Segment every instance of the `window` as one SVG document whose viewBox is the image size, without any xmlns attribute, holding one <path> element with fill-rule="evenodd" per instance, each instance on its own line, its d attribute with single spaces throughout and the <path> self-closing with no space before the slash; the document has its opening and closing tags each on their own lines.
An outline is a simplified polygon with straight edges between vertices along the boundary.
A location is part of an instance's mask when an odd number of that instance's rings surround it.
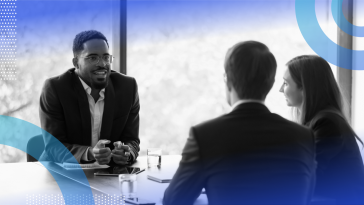
<svg viewBox="0 0 364 205">
<path fill-rule="evenodd" d="M 266 104 L 270 110 L 290 119 L 290 109 L 286 104 L 283 94 L 278 92 L 281 85 L 286 63 L 295 56 L 307 54 L 315 54 L 305 41 L 301 34 L 296 21 L 294 0 L 288 1 L 128 1 L 127 32 L 127 73 L 137 79 L 141 103 L 141 124 L 140 131 L 142 155 L 148 147 L 162 147 L 164 154 L 180 154 L 188 136 L 189 127 L 231 111 L 225 100 L 225 89 L 222 75 L 224 71 L 224 60 L 227 49 L 238 42 L 248 40 L 257 40 L 267 45 L 275 56 L 278 64 L 276 82 L 266 100 Z M 331 14 L 331 1 L 317 1 L 316 6 L 319 22 L 326 34 L 336 42 L 337 28 Z M 336 67 L 332 66 L 335 74 Z"/>
<path fill-rule="evenodd" d="M 39 99 L 42 87 L 46 79 L 61 74 L 72 67 L 72 43 L 75 35 L 81 31 L 92 29 L 99 30 L 107 36 L 111 45 L 112 23 L 112 1 L 91 0 L 87 1 L 52 1 L 44 0 L 42 1 L 16 1 L 16 10 L 17 26 L 16 30 L 17 46 L 16 54 L 17 60 L 17 80 L 11 81 L 4 81 L 0 80 L 0 115 L 4 114 L 24 120 L 34 124 L 40 126 L 39 113 Z M 0 145 L 0 162 L 9 162 L 26 161 L 26 156 L 24 152 L 4 145 Z M 24 130 L 24 135 L 31 137 L 40 133 L 40 129 L 38 133 L 30 133 Z M 1 138 L 8 137 L 8 140 L 19 141 L 19 139 L 9 138 L 9 136 L 0 136 Z"/>
<path fill-rule="evenodd" d="M 353 95 L 352 104 L 352 123 L 353 127 L 357 134 L 362 139 L 364 139 L 364 115 L 363 117 L 364 109 L 364 98 L 363 94 L 362 89 L 364 85 L 364 81 L 361 79 L 364 79 L 364 74 L 363 70 L 353 70 L 353 84 L 352 86 L 353 90 L 352 97 Z M 364 16 L 362 12 L 358 12 L 363 10 L 364 6 L 364 2 L 359 0 L 354 0 L 354 7 L 353 5 L 354 10 L 353 14 L 354 16 L 354 20 L 353 24 L 357 26 L 364 26 Z M 364 50 L 364 37 L 353 37 L 353 50 Z M 362 61 L 364 59 L 354 59 Z M 363 154 L 363 150 L 361 149 L 361 150 Z M 364 68 L 359 68 L 362 69 Z"/>
<path fill-rule="evenodd" d="M 199 123 L 219 116 L 230 111 L 225 99 L 225 91 L 223 79 L 224 68 L 223 67 L 226 51 L 237 42 L 247 40 L 256 40 L 265 43 L 276 57 L 278 64 L 275 84 L 267 98 L 266 103 L 270 110 L 290 119 L 290 108 L 286 106 L 285 99 L 278 91 L 281 84 L 286 62 L 299 55 L 314 53 L 305 41 L 300 32 L 296 21 L 294 0 L 276 1 L 265 0 L 217 1 L 184 0 L 180 1 L 149 1 L 127 0 L 127 73 L 137 79 L 141 103 L 141 125 L 140 129 L 141 147 L 141 154 L 145 154 L 147 147 L 159 147 L 163 149 L 163 154 L 180 154 L 190 127 Z M 17 1 L 17 31 L 18 81 L 0 81 L 0 100 L 8 105 L 0 104 L 0 115 L 12 110 L 11 116 L 39 125 L 39 96 L 45 79 L 62 73 L 72 67 L 72 42 L 75 34 L 83 30 L 94 29 L 103 32 L 109 40 L 112 51 L 119 52 L 120 45 L 125 45 L 117 40 L 119 28 L 115 20 L 120 15 L 116 1 L 95 0 L 63 1 Z M 336 42 L 336 26 L 331 17 L 330 0 L 316 0 L 318 19 L 326 34 Z M 25 161 L 25 153 L 0 144 L 0 162 L 10 162 Z M 115 58 L 114 69 L 118 70 L 118 64 L 122 64 L 119 58 Z M 25 133 L 31 136 L 39 133 Z"/>
</svg>

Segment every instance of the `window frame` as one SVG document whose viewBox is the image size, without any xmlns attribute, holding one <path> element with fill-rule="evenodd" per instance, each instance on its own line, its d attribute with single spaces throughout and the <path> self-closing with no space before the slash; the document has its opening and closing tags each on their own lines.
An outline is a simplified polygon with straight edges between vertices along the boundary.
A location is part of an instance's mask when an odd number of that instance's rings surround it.
<svg viewBox="0 0 364 205">
<path fill-rule="evenodd" d="M 353 91 L 353 80 L 352 61 L 349 68 L 342 68 L 337 66 L 337 81 L 341 89 L 344 100 L 344 103 L 346 103 L 347 108 L 344 113 L 348 120 L 351 125 L 352 121 L 352 115 L 353 109 L 352 111 Z M 337 33 L 338 33 L 337 38 L 338 45 L 353 50 L 353 36 L 346 33 L 340 29 L 342 22 L 347 20 L 352 24 L 354 19 L 353 17 L 353 0 L 348 0 L 343 2 L 343 4 L 347 4 L 341 8 L 348 9 L 344 12 L 348 14 L 346 17 L 339 19 Z M 342 55 L 339 49 L 338 51 L 337 56 Z M 351 52 L 350 57 L 352 60 L 353 56 Z M 338 11 L 341 12 L 343 11 Z"/>
<path fill-rule="evenodd" d="M 119 1 L 112 1 L 112 7 L 115 8 L 119 8 L 119 10 L 115 9 L 113 9 L 113 11 L 117 11 L 112 14 L 112 27 L 113 25 L 112 34 L 112 44 L 113 44 L 112 48 L 113 56 L 117 57 L 113 60 L 113 70 L 117 71 L 126 75 L 127 73 L 127 0 L 121 0 Z"/>
</svg>

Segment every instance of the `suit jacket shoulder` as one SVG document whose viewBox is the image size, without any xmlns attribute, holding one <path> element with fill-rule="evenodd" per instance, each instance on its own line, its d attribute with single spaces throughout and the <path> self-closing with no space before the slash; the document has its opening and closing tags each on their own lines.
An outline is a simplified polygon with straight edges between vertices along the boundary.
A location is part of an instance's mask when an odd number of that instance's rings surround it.
<svg viewBox="0 0 364 205">
<path fill-rule="evenodd" d="M 356 134 L 341 113 L 333 109 L 326 109 L 316 114 L 309 124 L 313 131 L 314 131 L 316 143 L 316 159 L 318 164 L 317 171 L 317 178 L 315 194 L 319 196 L 325 196 L 331 198 L 335 198 L 338 204 L 360 204 L 364 203 L 364 199 L 363 195 L 364 171 L 363 163 L 358 145 L 355 139 Z"/>
<path fill-rule="evenodd" d="M 330 138 L 331 143 L 336 142 L 336 146 L 342 146 L 344 142 L 348 140 L 350 141 L 354 140 L 355 133 L 349 124 L 343 116 L 338 111 L 331 109 L 327 109 L 329 110 L 324 110 L 316 114 L 312 120 L 308 123 L 308 127 L 312 129 L 314 133 L 316 138 L 316 142 L 319 142 L 325 138 Z M 352 140 L 349 139 L 352 138 Z"/>
<path fill-rule="evenodd" d="M 225 156 L 236 156 L 241 155 L 245 156 L 252 155 L 259 156 L 259 153 L 266 153 L 270 152 L 278 157 L 282 154 L 289 153 L 293 156 L 300 158 L 308 163 L 313 162 L 315 147 L 315 143 L 314 136 L 311 130 L 288 120 L 276 114 L 271 113 L 265 106 L 257 103 L 247 103 L 241 105 L 231 112 L 211 120 L 204 122 L 193 127 L 193 134 L 199 146 L 199 152 L 202 158 L 217 158 L 222 157 L 221 153 L 225 153 Z M 214 149 L 218 146 L 220 151 L 215 153 Z M 285 144 L 290 144 L 289 148 Z M 307 154 L 302 154 L 304 152 Z"/>
<path fill-rule="evenodd" d="M 243 103 L 229 113 L 208 121 L 204 122 L 192 127 L 190 135 L 183 150 L 180 165 L 169 186 L 165 193 L 164 204 L 192 204 L 204 186 L 208 197 L 209 203 L 214 204 L 253 204 L 267 204 L 271 203 L 282 204 L 302 204 L 306 203 L 313 187 L 312 181 L 315 169 L 314 158 L 314 140 L 312 132 L 307 128 L 291 122 L 269 111 L 264 105 L 257 103 Z"/>
<path fill-rule="evenodd" d="M 40 116 L 42 128 L 63 143 L 79 162 L 82 155 L 91 143 L 91 117 L 87 95 L 78 76 L 73 68 L 58 76 L 53 77 L 47 80 L 44 84 L 40 100 Z M 129 145 L 132 150 L 132 160 L 136 159 L 139 149 L 139 110 L 140 108 L 137 88 L 137 84 L 134 78 L 112 71 L 110 74 L 109 82 L 105 90 L 104 110 L 100 135 L 100 139 L 108 139 L 112 142 L 121 141 Z M 57 161 L 65 161 L 59 152 L 51 150 L 52 144 L 52 137 L 44 137 L 46 151 Z M 114 149 L 111 142 L 110 148 Z"/>
<path fill-rule="evenodd" d="M 297 133 L 297 135 L 301 135 L 305 136 L 309 135 L 312 136 L 312 131 L 306 127 L 286 119 L 274 113 L 272 113 L 263 105 L 255 103 L 248 103 L 245 105 L 241 105 L 242 109 L 237 109 L 231 112 L 215 118 L 206 121 L 201 123 L 194 126 L 193 127 L 197 132 L 202 131 L 210 131 L 210 133 L 215 133 L 219 130 L 235 129 L 235 130 L 239 129 L 243 131 L 249 129 L 249 126 L 253 131 L 259 128 L 263 131 L 275 127 L 274 131 L 285 133 Z"/>
</svg>

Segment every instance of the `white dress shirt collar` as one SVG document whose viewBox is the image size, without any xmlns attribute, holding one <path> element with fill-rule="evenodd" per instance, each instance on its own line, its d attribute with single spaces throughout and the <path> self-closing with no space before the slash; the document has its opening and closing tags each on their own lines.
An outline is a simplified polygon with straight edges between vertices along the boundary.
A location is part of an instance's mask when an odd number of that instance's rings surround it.
<svg viewBox="0 0 364 205">
<path fill-rule="evenodd" d="M 80 77 L 78 77 L 80 80 L 83 86 L 85 91 L 90 95 L 91 95 L 92 88 L 87 85 Z M 103 99 L 104 99 L 105 88 L 104 88 L 100 90 L 99 94 L 102 100 Z"/>
</svg>

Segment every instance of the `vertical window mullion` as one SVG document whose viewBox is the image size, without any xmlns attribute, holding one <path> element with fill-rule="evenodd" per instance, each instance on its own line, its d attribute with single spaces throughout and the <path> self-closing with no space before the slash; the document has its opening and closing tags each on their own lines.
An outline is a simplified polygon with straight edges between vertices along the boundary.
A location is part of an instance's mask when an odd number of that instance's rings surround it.
<svg viewBox="0 0 364 205">
<path fill-rule="evenodd" d="M 342 92 L 344 100 L 344 102 L 346 106 L 345 114 L 351 124 L 352 118 L 352 81 L 352 60 L 351 62 L 351 67 L 346 69 L 344 68 L 337 67 L 337 80 Z M 337 40 L 339 45 L 348 49 L 353 49 L 353 36 L 350 35 L 341 30 L 340 28 L 343 24 L 341 22 L 347 19 L 350 23 L 353 23 L 353 0 L 348 0 L 343 2 L 343 11 L 339 11 L 339 12 L 343 12 L 348 15 L 346 15 L 346 19 L 339 19 L 338 32 L 338 38 Z M 339 49 L 338 53 L 338 57 L 339 56 L 343 55 L 341 54 Z M 352 54 L 348 57 L 352 59 Z M 337 58 L 340 60 L 340 57 Z"/>
<path fill-rule="evenodd" d="M 127 64 L 127 42 L 126 38 L 127 34 L 127 0 L 121 0 L 119 1 L 112 1 L 112 6 L 113 10 L 112 21 L 113 22 L 112 27 L 112 40 L 113 38 L 112 44 L 113 42 L 112 50 L 114 57 L 115 57 L 113 63 L 113 69 L 122 73 L 124 74 L 128 73 L 126 68 Z"/>
</svg>

